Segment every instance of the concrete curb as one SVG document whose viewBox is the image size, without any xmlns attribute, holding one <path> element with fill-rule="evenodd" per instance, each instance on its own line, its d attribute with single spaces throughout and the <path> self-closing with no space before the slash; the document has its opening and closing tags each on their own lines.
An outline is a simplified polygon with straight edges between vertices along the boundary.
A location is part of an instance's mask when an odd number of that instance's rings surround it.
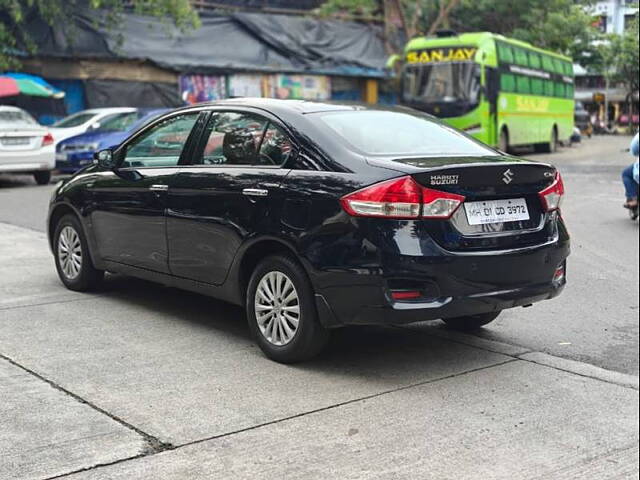
<svg viewBox="0 0 640 480">
<path fill-rule="evenodd" d="M 582 362 L 566 359 L 540 352 L 531 352 L 518 356 L 519 359 L 542 365 L 548 366 L 553 368 L 582 376 L 600 380 L 609 383 L 611 383 L 637 390 L 639 389 L 639 377 L 618 372 L 608 370 Z"/>
</svg>

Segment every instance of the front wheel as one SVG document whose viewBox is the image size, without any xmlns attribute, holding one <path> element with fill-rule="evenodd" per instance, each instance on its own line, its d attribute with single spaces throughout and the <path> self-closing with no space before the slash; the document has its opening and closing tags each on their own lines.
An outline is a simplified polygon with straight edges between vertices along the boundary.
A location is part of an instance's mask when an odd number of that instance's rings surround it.
<svg viewBox="0 0 640 480">
<path fill-rule="evenodd" d="M 442 319 L 449 328 L 460 331 L 471 331 L 479 329 L 483 326 L 488 324 L 495 320 L 500 315 L 501 311 L 495 312 L 482 314 L 448 318 Z"/>
<path fill-rule="evenodd" d="M 250 329 L 258 344 L 267 357 L 281 363 L 294 363 L 309 359 L 318 354 L 325 347 L 330 334 L 318 321 L 313 289 L 305 271 L 293 258 L 285 255 L 276 255 L 267 258 L 260 263 L 253 272 L 247 289 L 246 302 L 247 317 Z"/>
<path fill-rule="evenodd" d="M 88 291 L 98 287 L 104 276 L 104 271 L 95 268 L 90 257 L 88 245 L 79 221 L 74 215 L 69 214 L 62 217 L 56 226 L 53 241 L 53 246 L 56 268 L 59 276 L 64 285 L 71 290 L 80 291 Z"/>
<path fill-rule="evenodd" d="M 39 185 L 46 185 L 50 183 L 51 177 L 51 171 L 37 171 L 33 173 L 35 181 Z"/>
</svg>

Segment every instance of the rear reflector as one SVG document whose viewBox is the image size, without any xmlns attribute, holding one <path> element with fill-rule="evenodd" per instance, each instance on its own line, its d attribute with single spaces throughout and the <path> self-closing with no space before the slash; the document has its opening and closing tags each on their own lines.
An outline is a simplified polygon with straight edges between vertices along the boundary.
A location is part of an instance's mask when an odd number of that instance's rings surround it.
<svg viewBox="0 0 640 480">
<path fill-rule="evenodd" d="M 397 300 L 410 300 L 420 298 L 422 295 L 420 291 L 408 291 L 404 290 L 406 291 L 391 291 L 391 295 L 392 299 Z"/>
<path fill-rule="evenodd" d="M 345 211 L 353 216 L 378 217 L 400 219 L 415 219 L 419 217 L 445 219 L 449 218 L 464 200 L 463 196 L 448 193 L 430 189 L 420 186 L 410 175 L 375 184 L 342 197 L 340 201 Z"/>
<path fill-rule="evenodd" d="M 42 147 L 50 145 L 54 143 L 54 139 L 51 133 L 49 131 L 43 138 L 42 143 Z"/>
<path fill-rule="evenodd" d="M 562 283 L 565 278 L 565 266 L 564 264 L 560 266 L 559 266 L 554 273 L 553 278 L 553 282 L 557 284 Z"/>
<path fill-rule="evenodd" d="M 538 193 L 544 210 L 548 212 L 559 209 L 565 192 L 562 178 L 559 172 L 556 172 L 556 176 L 554 182 L 549 187 Z"/>
</svg>

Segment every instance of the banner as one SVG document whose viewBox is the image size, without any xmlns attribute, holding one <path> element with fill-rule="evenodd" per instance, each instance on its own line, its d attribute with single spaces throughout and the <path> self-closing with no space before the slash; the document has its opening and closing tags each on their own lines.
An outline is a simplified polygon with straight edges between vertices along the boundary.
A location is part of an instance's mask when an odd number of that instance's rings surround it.
<svg viewBox="0 0 640 480">
<path fill-rule="evenodd" d="M 322 76 L 277 74 L 275 75 L 265 76 L 265 87 L 268 97 L 284 99 L 328 100 L 331 95 L 330 77 Z"/>
<path fill-rule="evenodd" d="M 226 90 L 225 76 L 189 75 L 181 75 L 179 78 L 179 86 L 181 99 L 189 104 L 197 103 L 222 99 L 227 97 Z"/>
<path fill-rule="evenodd" d="M 263 97 L 262 88 L 262 75 L 238 74 L 229 76 L 229 97 Z"/>
</svg>

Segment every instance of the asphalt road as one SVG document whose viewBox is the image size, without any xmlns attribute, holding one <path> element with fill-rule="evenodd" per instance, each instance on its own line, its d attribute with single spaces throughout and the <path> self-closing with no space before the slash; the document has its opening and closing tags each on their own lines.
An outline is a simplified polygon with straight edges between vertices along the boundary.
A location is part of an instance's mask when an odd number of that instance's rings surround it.
<svg viewBox="0 0 640 480">
<path fill-rule="evenodd" d="M 349 328 L 336 331 L 325 354 L 302 365 L 282 366 L 265 358 L 250 337 L 242 309 L 213 299 L 122 276 L 109 276 L 103 289 L 91 294 L 67 291 L 58 281 L 43 231 L 48 198 L 53 186 L 37 187 L 29 177 L 0 177 L 0 479 L 266 479 L 470 479 L 630 479 L 638 477 L 638 226 L 625 217 L 618 174 L 630 158 L 621 152 L 627 138 L 598 138 L 540 161 L 556 162 L 565 174 L 568 193 L 564 211 L 574 237 L 568 288 L 560 298 L 525 309 L 511 310 L 477 336 L 452 333 L 436 322 L 400 328 Z"/>
<path fill-rule="evenodd" d="M 567 191 L 563 212 L 571 233 L 573 251 L 568 267 L 568 285 L 563 295 L 555 300 L 538 304 L 528 309 L 508 310 L 478 336 L 593 364 L 607 369 L 639 375 L 638 323 L 638 223 L 629 221 L 622 207 L 623 195 L 619 172 L 633 160 L 623 149 L 628 147 L 631 137 L 617 136 L 587 138 L 583 143 L 550 155 L 520 153 L 528 158 L 557 165 L 563 174 Z M 30 176 L 0 175 L 0 222 L 40 231 L 45 229 L 47 203 L 54 185 L 37 186 Z"/>
</svg>

